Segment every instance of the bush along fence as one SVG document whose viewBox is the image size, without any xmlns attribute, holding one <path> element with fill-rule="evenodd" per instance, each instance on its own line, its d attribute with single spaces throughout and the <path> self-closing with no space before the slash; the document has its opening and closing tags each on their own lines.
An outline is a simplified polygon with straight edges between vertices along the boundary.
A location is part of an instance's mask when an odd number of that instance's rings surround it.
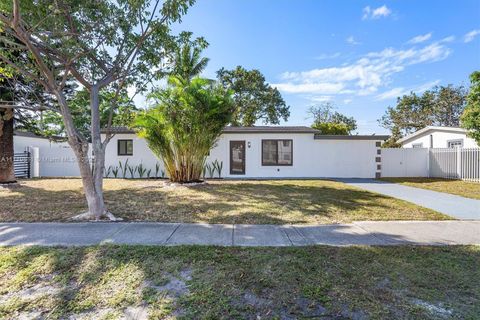
<svg viewBox="0 0 480 320">
<path fill-rule="evenodd" d="M 167 178 L 165 170 L 161 169 L 160 163 L 156 163 L 155 168 L 148 168 L 142 163 L 135 165 L 131 165 L 128 160 L 123 162 L 119 161 L 118 165 L 112 166 L 111 164 L 107 169 L 106 167 L 104 176 L 107 178 L 116 178 L 131 179 L 135 178 L 144 179 L 163 179 Z M 216 160 L 205 164 L 202 175 L 205 180 L 207 178 L 212 179 L 222 179 L 223 161 Z"/>
<path fill-rule="evenodd" d="M 429 165 L 430 177 L 434 177 L 452 179 L 459 179 L 476 182 L 480 182 L 480 148 L 462 148 L 438 149 L 429 149 Z"/>
</svg>

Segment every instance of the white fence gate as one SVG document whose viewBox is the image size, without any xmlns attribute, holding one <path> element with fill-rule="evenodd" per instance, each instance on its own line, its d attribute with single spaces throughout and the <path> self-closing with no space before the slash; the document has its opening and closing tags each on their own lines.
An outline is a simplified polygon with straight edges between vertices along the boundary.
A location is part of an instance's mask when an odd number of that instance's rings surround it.
<svg viewBox="0 0 480 320">
<path fill-rule="evenodd" d="M 459 179 L 477 182 L 480 182 L 480 148 L 453 148 L 448 149 L 430 149 L 429 154 L 430 177 L 435 177 L 451 179 Z"/>
<path fill-rule="evenodd" d="M 411 148 L 407 149 L 395 148 L 382 148 L 381 171 L 383 177 L 429 177 L 428 158 L 429 154 L 427 148 Z"/>
</svg>

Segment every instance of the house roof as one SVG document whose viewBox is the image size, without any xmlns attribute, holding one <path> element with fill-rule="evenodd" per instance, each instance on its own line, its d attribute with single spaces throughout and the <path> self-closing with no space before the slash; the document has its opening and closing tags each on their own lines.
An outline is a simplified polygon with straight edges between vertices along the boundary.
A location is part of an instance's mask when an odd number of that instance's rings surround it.
<svg viewBox="0 0 480 320">
<path fill-rule="evenodd" d="M 417 131 L 412 134 L 406 136 L 406 137 L 402 138 L 397 141 L 399 143 L 404 143 L 410 140 L 427 133 L 433 131 L 451 132 L 454 133 L 467 133 L 467 130 L 462 128 L 456 127 L 436 126 L 428 126 L 424 128 Z"/>
<path fill-rule="evenodd" d="M 387 135 L 374 135 L 376 134 L 370 135 L 324 135 L 316 133 L 314 137 L 315 140 L 368 140 L 383 141 L 387 140 L 391 136 Z"/>
<path fill-rule="evenodd" d="M 385 135 L 325 135 L 319 134 L 319 131 L 310 127 L 304 126 L 262 126 L 244 127 L 228 126 L 224 128 L 223 133 L 236 134 L 270 133 L 297 133 L 314 134 L 314 138 L 317 140 L 373 140 L 380 141 L 386 140 L 391 136 Z M 135 131 L 126 127 L 111 127 L 110 132 L 116 134 L 133 134 Z M 102 133 L 106 133 L 106 129 L 102 129 Z"/>
<path fill-rule="evenodd" d="M 262 126 L 244 127 L 226 126 L 223 131 L 225 133 L 318 133 L 318 131 L 310 127 L 304 126 Z"/>
<path fill-rule="evenodd" d="M 110 132 L 114 134 L 123 134 L 121 133 L 128 134 L 134 134 L 135 132 L 134 130 L 124 126 L 113 126 L 111 127 L 110 128 Z M 107 133 L 107 129 L 106 128 L 102 128 L 101 131 L 101 133 Z"/>
<path fill-rule="evenodd" d="M 225 133 L 313 133 L 311 134 L 319 132 L 312 128 L 304 126 L 262 126 L 246 127 L 242 127 L 226 126 L 223 131 Z M 110 132 L 117 134 L 124 134 L 135 133 L 135 131 L 131 129 L 126 127 L 111 127 Z M 101 133 L 106 133 L 107 131 L 106 129 L 102 129 Z"/>
<path fill-rule="evenodd" d="M 14 136 L 31 138 L 44 139 L 45 139 L 49 140 L 53 138 L 54 139 L 58 137 L 54 137 L 50 138 L 37 135 L 36 134 L 32 132 L 26 131 L 15 130 L 13 133 Z"/>
</svg>

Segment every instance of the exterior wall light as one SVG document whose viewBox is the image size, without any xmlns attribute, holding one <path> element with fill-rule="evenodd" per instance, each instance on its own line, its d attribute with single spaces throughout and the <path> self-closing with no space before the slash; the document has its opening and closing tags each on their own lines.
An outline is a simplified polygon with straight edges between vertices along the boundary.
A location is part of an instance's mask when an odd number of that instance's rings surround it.
<svg viewBox="0 0 480 320">
<path fill-rule="evenodd" d="M 249 141 L 247 145 L 249 149 L 250 147 L 251 149 L 251 142 Z"/>
</svg>

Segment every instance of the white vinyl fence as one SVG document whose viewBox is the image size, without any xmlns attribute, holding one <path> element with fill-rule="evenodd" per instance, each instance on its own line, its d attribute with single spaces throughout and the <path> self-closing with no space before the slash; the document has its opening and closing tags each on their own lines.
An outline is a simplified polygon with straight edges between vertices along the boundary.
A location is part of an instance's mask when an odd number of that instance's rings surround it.
<svg viewBox="0 0 480 320">
<path fill-rule="evenodd" d="M 430 149 L 429 155 L 430 177 L 435 177 L 451 179 L 460 179 L 469 181 L 480 182 L 480 148 L 457 148 L 453 149 Z"/>
<path fill-rule="evenodd" d="M 381 173 L 381 177 L 431 177 L 451 179 L 459 179 L 476 182 L 480 182 L 480 148 L 435 148 L 431 149 L 423 148 L 386 148 L 382 150 Z"/>
</svg>

